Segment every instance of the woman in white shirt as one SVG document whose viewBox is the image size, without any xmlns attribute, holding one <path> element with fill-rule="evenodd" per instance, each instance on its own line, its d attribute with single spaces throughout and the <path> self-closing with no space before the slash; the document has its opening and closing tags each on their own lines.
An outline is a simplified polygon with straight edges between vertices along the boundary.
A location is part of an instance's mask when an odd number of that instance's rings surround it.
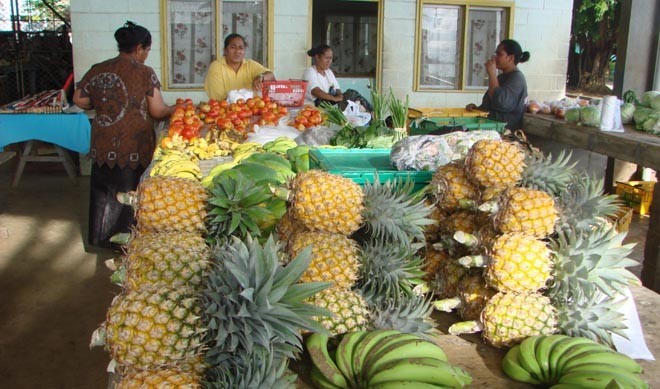
<svg viewBox="0 0 660 389">
<path fill-rule="evenodd" d="M 313 58 L 313 65 L 304 71 L 303 79 L 307 81 L 306 103 L 310 104 L 319 105 L 323 100 L 335 104 L 343 101 L 344 97 L 342 93 L 338 82 L 334 74 L 330 68 L 333 60 L 333 51 L 327 44 L 321 44 L 309 50 L 307 54 Z"/>
</svg>

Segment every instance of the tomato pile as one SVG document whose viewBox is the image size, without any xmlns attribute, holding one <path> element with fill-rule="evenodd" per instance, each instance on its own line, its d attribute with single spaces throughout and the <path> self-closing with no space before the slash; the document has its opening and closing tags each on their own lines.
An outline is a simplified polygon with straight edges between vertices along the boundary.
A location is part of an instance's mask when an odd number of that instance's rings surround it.
<svg viewBox="0 0 660 389">
<path fill-rule="evenodd" d="M 170 138 L 176 135 L 181 135 L 184 139 L 189 140 L 199 137 L 201 129 L 204 123 L 197 114 L 196 110 L 191 99 L 177 99 L 177 104 L 174 112 L 171 116 L 168 132 Z"/>
<path fill-rule="evenodd" d="M 324 120 L 323 116 L 320 110 L 312 106 L 306 106 L 300 110 L 294 119 L 292 125 L 300 131 L 322 124 Z"/>
</svg>

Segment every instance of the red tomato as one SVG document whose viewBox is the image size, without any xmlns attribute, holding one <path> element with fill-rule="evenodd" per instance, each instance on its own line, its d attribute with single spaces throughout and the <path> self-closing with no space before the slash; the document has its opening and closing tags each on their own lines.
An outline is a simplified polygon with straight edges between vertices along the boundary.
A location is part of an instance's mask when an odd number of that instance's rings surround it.
<svg viewBox="0 0 660 389">
<path fill-rule="evenodd" d="M 191 128 L 187 127 L 186 129 L 185 127 L 181 133 L 181 135 L 184 139 L 189 140 L 195 137 L 196 136 L 196 132 Z"/>
</svg>

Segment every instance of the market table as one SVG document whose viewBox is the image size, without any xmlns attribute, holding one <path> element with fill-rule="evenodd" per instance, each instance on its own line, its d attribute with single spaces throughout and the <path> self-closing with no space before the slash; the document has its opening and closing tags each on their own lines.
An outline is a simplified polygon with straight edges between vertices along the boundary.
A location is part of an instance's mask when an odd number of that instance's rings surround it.
<svg viewBox="0 0 660 389">
<path fill-rule="evenodd" d="M 568 146 L 587 150 L 606 155 L 608 159 L 605 175 L 605 188 L 612 188 L 614 184 L 613 180 L 614 160 L 617 159 L 633 163 L 660 172 L 660 136 L 637 131 L 633 127 L 628 125 L 624 126 L 624 132 L 604 132 L 595 127 L 581 126 L 556 119 L 548 115 L 534 114 L 525 114 L 523 118 L 523 128 L 525 133 L 562 143 Z M 649 229 L 647 234 L 644 252 L 644 259 L 641 277 L 643 284 L 650 289 L 660 293 L 660 184 L 656 183 L 654 187 L 654 191 L 650 212 Z"/>
<path fill-rule="evenodd" d="M 74 165 L 64 148 L 86 154 L 89 150 L 91 131 L 91 127 L 88 116 L 84 113 L 68 114 L 0 114 L 0 151 L 9 144 L 20 142 L 26 142 L 20 153 L 19 160 L 12 186 L 17 187 L 25 166 L 26 162 L 62 162 L 69 176 L 75 181 L 77 175 Z M 47 142 L 54 146 L 57 156 L 42 156 L 36 154 L 35 141 Z"/>
</svg>

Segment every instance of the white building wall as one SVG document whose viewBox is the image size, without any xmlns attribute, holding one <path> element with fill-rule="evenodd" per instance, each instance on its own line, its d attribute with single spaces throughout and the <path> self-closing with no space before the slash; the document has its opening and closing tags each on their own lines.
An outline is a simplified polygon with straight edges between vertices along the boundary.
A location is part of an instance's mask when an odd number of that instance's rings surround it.
<svg viewBox="0 0 660 389">
<path fill-rule="evenodd" d="M 519 66 L 526 76 L 530 99 L 554 99 L 563 96 L 565 87 L 572 0 L 518 0 L 515 5 L 514 18 L 514 37 L 531 55 L 531 60 Z M 131 20 L 149 29 L 153 38 L 152 49 L 147 62 L 162 79 L 160 28 L 160 0 L 143 0 L 139 1 L 123 0 L 70 0 L 75 78 L 77 82 L 91 65 L 117 55 L 116 44 L 113 37 L 113 32 L 127 20 Z M 409 95 L 411 107 L 460 107 L 472 102 L 478 103 L 483 92 L 413 92 L 417 0 L 383 0 L 383 14 L 384 18 L 381 87 L 385 91 L 391 86 L 397 96 Z M 310 63 L 306 53 L 311 43 L 311 27 L 309 19 L 311 14 L 311 0 L 273 0 L 274 11 L 273 69 L 279 79 L 300 78 L 304 70 Z M 171 103 L 178 97 L 191 97 L 195 102 L 207 99 L 205 92 L 164 91 L 165 102 Z"/>
</svg>

